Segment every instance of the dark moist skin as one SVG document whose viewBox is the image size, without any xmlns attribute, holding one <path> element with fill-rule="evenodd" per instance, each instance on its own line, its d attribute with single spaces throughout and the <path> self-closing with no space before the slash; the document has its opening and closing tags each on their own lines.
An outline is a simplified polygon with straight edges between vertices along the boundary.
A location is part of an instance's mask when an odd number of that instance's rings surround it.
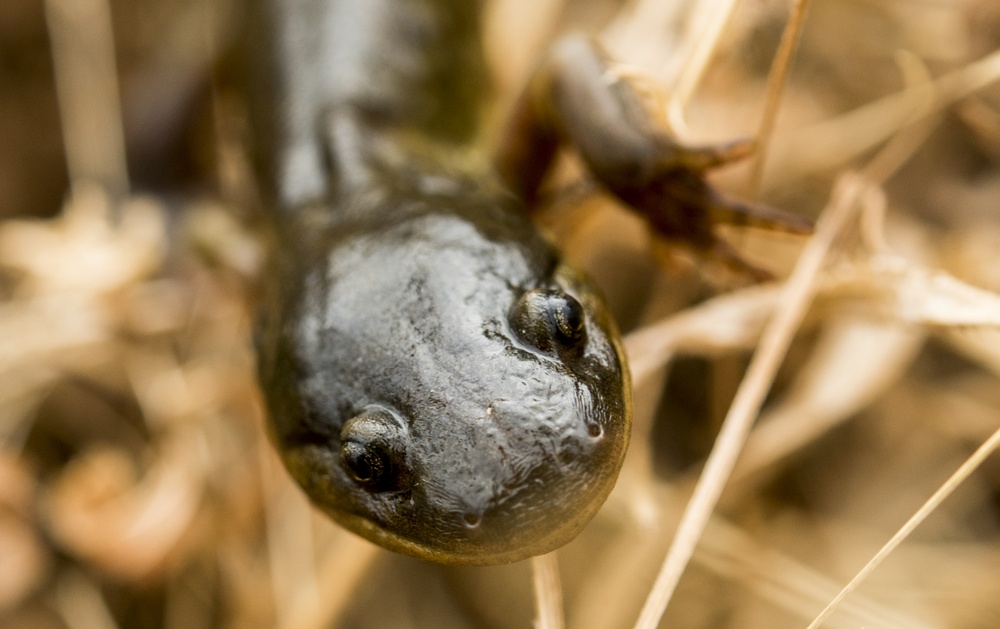
<svg viewBox="0 0 1000 629">
<path fill-rule="evenodd" d="M 499 564 L 554 550 L 576 536 L 611 492 L 625 454 L 631 420 L 629 377 L 617 332 L 597 291 L 534 230 L 527 208 L 560 143 L 572 145 L 606 189 L 645 214 L 660 235 L 726 254 L 710 230 L 717 215 L 739 216 L 738 223 L 771 220 L 720 199 L 702 180 L 703 169 L 745 153 L 746 146 L 689 150 L 680 148 L 652 125 L 628 84 L 608 79 L 608 64 L 591 40 L 574 38 L 562 43 L 539 69 L 512 115 L 511 127 L 492 164 L 475 151 L 486 73 L 479 41 L 479 3 L 466 0 L 254 0 L 247 35 L 251 71 L 248 85 L 253 149 L 264 199 L 273 208 L 275 243 L 258 334 L 259 371 L 274 440 L 289 471 L 317 505 L 343 526 L 391 550 L 441 563 Z"/>
</svg>

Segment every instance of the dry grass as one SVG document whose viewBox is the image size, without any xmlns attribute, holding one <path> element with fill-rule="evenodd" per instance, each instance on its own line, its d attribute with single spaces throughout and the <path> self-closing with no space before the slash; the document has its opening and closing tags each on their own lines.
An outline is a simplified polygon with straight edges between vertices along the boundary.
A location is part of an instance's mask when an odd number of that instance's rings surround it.
<svg viewBox="0 0 1000 629">
<path fill-rule="evenodd" d="M 122 196 L 116 146 L 89 153 L 80 139 L 70 152 L 73 193 L 55 220 L 6 220 L 0 228 L 0 626 L 41 628 L 354 627 L 525 627 L 614 628 L 661 627 L 805 628 L 834 600 L 823 627 L 987 627 L 1000 625 L 1000 467 L 990 454 L 1000 437 L 1000 38 L 1000 11 L 992 1 L 830 0 L 811 3 L 787 82 L 767 78 L 788 14 L 788 3 L 637 0 L 612 9 L 593 2 L 495 0 L 490 13 L 490 50 L 502 59 L 501 85 L 516 86 L 542 43 L 567 25 L 606 25 L 606 41 L 685 141 L 721 141 L 771 128 L 767 161 L 719 173 L 719 186 L 740 192 L 758 175 L 764 201 L 822 219 L 814 240 L 748 231 L 727 234 L 735 247 L 789 281 L 745 288 L 707 262 L 653 245 L 640 222 L 605 198 L 584 194 L 550 208 L 541 223 L 602 284 L 624 329 L 635 386 L 636 432 L 620 483 L 593 525 L 556 555 L 498 568 L 442 568 L 386 553 L 336 528 L 312 510 L 286 476 L 265 438 L 249 340 L 261 247 L 233 202 L 246 181 L 223 99 L 216 100 L 221 196 Z M 109 120 L 98 99 L 80 89 L 60 92 L 64 124 Z M 762 120 L 769 85 L 786 84 L 772 124 Z M 657 595 L 646 601 L 669 553 Z"/>
</svg>

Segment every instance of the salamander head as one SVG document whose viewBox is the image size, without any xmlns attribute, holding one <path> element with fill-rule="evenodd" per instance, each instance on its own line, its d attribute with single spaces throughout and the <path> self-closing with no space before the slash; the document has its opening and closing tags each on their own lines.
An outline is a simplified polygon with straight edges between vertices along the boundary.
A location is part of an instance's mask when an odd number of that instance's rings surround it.
<svg viewBox="0 0 1000 629">
<path fill-rule="evenodd" d="M 420 207 L 380 223 L 345 227 L 325 244 L 317 263 L 305 271 L 290 308 L 264 332 L 274 345 L 272 364 L 261 364 L 273 431 L 288 468 L 314 502 L 344 526 L 392 550 L 442 563 L 492 564 L 515 561 L 555 549 L 573 538 L 598 510 L 614 484 L 624 456 L 630 428 L 629 385 L 617 334 L 594 287 L 564 264 L 523 218 L 491 205 L 464 211 Z"/>
</svg>

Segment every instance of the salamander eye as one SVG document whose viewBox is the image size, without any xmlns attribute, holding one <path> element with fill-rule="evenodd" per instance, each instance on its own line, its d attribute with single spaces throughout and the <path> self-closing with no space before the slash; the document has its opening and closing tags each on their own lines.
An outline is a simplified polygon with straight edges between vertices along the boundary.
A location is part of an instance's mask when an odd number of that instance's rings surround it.
<svg viewBox="0 0 1000 629">
<path fill-rule="evenodd" d="M 341 432 L 341 463 L 346 471 L 357 484 L 370 491 L 384 491 L 398 488 L 405 468 L 404 437 L 401 426 L 389 412 L 382 409 L 366 409 L 365 411 L 347 421 Z"/>
<path fill-rule="evenodd" d="M 344 466 L 356 482 L 365 486 L 378 486 L 391 470 L 391 465 L 385 452 L 375 444 L 364 445 L 353 441 L 349 441 L 342 444 L 341 455 L 342 461 Z"/>
<path fill-rule="evenodd" d="M 512 328 L 519 340 L 545 353 L 557 356 L 564 356 L 582 348 L 586 343 L 585 313 L 580 302 L 570 295 L 559 291 L 544 289 L 536 289 L 524 293 L 514 304 L 509 317 Z"/>
</svg>

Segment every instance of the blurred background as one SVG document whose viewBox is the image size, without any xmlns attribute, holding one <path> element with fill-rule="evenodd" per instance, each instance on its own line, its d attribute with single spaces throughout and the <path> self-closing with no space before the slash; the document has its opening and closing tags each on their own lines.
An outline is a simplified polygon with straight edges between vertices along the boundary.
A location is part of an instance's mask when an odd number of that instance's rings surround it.
<svg viewBox="0 0 1000 629">
<path fill-rule="evenodd" d="M 13 628 L 384 627 L 526 627 L 535 615 L 529 565 L 449 569 L 389 554 L 342 531 L 314 512 L 288 479 L 267 442 L 250 343 L 262 249 L 254 189 L 245 154 L 243 104 L 226 79 L 241 5 L 221 0 L 7 0 L 0 5 L 0 626 Z M 788 354 L 732 480 L 661 625 L 665 627 L 803 627 L 1000 423 L 1000 60 L 1000 6 L 992 0 L 813 0 L 779 113 L 760 186 L 752 186 L 749 163 L 716 173 L 720 188 L 814 219 L 826 205 L 838 176 L 880 163 L 860 219 L 841 237 L 817 286 L 818 296 Z M 777 295 L 777 285 L 750 286 L 709 259 L 653 241 L 641 221 L 593 189 L 575 185 L 580 170 L 567 158 L 540 223 L 601 285 L 626 336 L 635 384 L 636 433 L 619 486 L 591 527 L 559 553 L 568 627 L 631 627 Z M 710 0 L 489 0 L 485 14 L 485 43 L 493 64 L 497 119 L 549 42 L 567 29 L 597 32 L 679 139 L 697 144 L 755 135 L 760 121 L 771 64 L 789 14 L 788 1 L 745 0 L 728 9 Z M 827 627 L 988 627 L 1000 625 L 1000 463 L 991 457 L 828 619 Z M 784 277 L 806 241 L 801 237 L 746 229 L 727 231 L 728 241 L 748 259 Z"/>
</svg>

